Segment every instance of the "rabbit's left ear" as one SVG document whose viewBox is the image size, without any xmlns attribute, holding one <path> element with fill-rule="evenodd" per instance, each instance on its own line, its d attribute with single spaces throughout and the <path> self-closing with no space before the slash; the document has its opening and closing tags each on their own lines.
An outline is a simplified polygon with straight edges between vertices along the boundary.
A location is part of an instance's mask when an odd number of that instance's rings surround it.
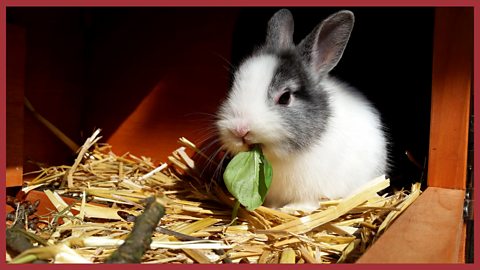
<svg viewBox="0 0 480 270">
<path fill-rule="evenodd" d="M 321 77 L 326 74 L 335 67 L 341 58 L 350 36 L 354 23 L 354 14 L 350 11 L 344 10 L 336 13 L 330 16 L 319 24 L 315 28 L 298 46 L 298 50 L 315 75 Z"/>
<path fill-rule="evenodd" d="M 272 16 L 268 23 L 266 42 L 266 46 L 273 49 L 278 50 L 283 50 L 291 48 L 294 46 L 293 42 L 294 22 L 293 17 L 290 11 L 286 9 L 281 9 Z"/>
</svg>

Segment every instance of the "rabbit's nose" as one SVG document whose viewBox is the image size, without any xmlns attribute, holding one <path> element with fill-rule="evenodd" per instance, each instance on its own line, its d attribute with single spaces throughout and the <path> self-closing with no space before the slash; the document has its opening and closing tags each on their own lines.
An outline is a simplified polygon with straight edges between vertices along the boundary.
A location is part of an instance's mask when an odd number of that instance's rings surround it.
<svg viewBox="0 0 480 270">
<path fill-rule="evenodd" d="M 243 125 L 237 125 L 232 131 L 232 132 L 236 137 L 240 138 L 244 138 L 250 131 L 250 130 L 247 126 Z"/>
</svg>

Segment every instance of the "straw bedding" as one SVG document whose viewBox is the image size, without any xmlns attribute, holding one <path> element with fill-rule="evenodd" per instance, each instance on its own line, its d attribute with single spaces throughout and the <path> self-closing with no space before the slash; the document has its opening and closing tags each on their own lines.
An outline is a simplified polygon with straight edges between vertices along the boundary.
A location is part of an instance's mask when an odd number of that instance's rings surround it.
<svg viewBox="0 0 480 270">
<path fill-rule="evenodd" d="M 237 219 L 232 221 L 231 214 L 234 201 L 226 189 L 216 182 L 202 177 L 203 168 L 191 157 L 204 155 L 195 145 L 184 138 L 179 139 L 179 148 L 173 152 L 166 163 L 154 164 L 148 157 L 137 157 L 131 154 L 117 155 L 111 151 L 111 146 L 99 143 L 99 131 L 96 131 L 80 149 L 73 165 L 42 168 L 32 180 L 26 183 L 23 191 L 42 190 L 55 207 L 48 216 L 41 216 L 41 226 L 29 232 L 48 240 L 48 244 L 19 255 L 15 260 L 27 254 L 40 254 L 50 262 L 103 263 L 122 244 L 131 231 L 136 217 L 144 210 L 144 199 L 155 195 L 164 207 L 165 213 L 153 234 L 150 248 L 141 259 L 142 263 L 321 263 L 327 264 L 353 262 L 372 244 L 400 213 L 420 195 L 420 184 L 413 184 L 411 190 L 403 190 L 390 194 L 377 195 L 389 185 L 389 180 L 382 177 L 376 179 L 350 197 L 341 200 L 321 202 L 318 210 L 309 214 L 298 212 L 287 212 L 261 207 L 252 212 L 240 208 Z M 72 197 L 77 199 L 76 203 L 68 205 L 61 197 Z"/>
</svg>

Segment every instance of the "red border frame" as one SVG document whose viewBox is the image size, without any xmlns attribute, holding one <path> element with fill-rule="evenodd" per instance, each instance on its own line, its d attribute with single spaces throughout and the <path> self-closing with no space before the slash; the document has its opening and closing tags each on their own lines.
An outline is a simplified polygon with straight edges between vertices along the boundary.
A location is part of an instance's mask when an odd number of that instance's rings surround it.
<svg viewBox="0 0 480 270">
<path fill-rule="evenodd" d="M 216 0 L 167 0 L 156 1 L 151 0 L 49 0 L 6 0 L 0 2 L 0 26 L 1 32 L 0 41 L 1 47 L 0 56 L 1 62 L 0 71 L 0 99 L 2 103 L 0 107 L 0 171 L 1 181 L 0 198 L 5 198 L 6 192 L 4 175 L 6 175 L 6 111 L 5 107 L 6 97 L 6 6 L 13 6 L 144 6 L 226 6 L 350 6 L 409 6 L 413 7 L 426 6 L 467 6 L 474 7 L 474 83 L 473 87 L 474 95 L 474 113 L 476 117 L 474 123 L 476 131 L 480 125 L 479 121 L 480 110 L 477 105 L 479 100 L 477 92 L 480 88 L 480 83 L 477 76 L 480 69 L 479 39 L 480 11 L 480 1 L 476 0 L 416 0 L 392 1 L 370 0 L 361 2 L 350 0 L 326 0 L 322 1 L 314 0 L 300 0 L 294 1 L 288 0 L 268 1 L 250 0 L 233 0 L 228 2 Z M 475 229 L 474 258 L 475 264 L 447 265 L 406 265 L 402 264 L 394 265 L 359 265 L 355 264 L 347 265 L 298 265 L 294 267 L 308 268 L 312 269 L 326 267 L 330 268 L 381 269 L 387 268 L 392 269 L 405 269 L 405 267 L 426 267 L 436 269 L 478 269 L 480 258 L 480 240 L 478 236 L 480 232 L 477 222 Z M 231 269 L 244 269 L 248 268 L 263 269 L 270 268 L 289 269 L 293 266 L 286 265 L 244 265 L 214 266 L 214 268 L 227 267 Z M 212 265 L 168 265 L 142 265 L 142 267 L 177 269 L 183 269 L 193 267 L 197 269 L 211 269 Z M 3 259 L 0 263 L 1 269 L 16 269 L 33 266 L 40 269 L 49 269 L 57 267 L 66 267 L 62 265 L 7 265 Z M 475 146 L 475 163 L 474 174 L 478 176 L 479 168 L 477 162 L 480 158 L 476 144 Z M 5 243 L 5 224 L 2 220 L 0 224 L 0 242 Z M 474 195 L 476 214 L 480 209 L 479 187 Z M 86 267 L 104 267 L 104 265 L 68 265 L 69 268 L 80 269 Z M 0 212 L 3 221 L 5 217 L 5 207 L 1 207 Z M 5 245 L 0 244 L 1 255 L 5 250 Z M 121 268 L 131 268 L 136 266 L 130 265 L 122 265 Z M 475 131 L 475 142 L 478 136 Z"/>
</svg>

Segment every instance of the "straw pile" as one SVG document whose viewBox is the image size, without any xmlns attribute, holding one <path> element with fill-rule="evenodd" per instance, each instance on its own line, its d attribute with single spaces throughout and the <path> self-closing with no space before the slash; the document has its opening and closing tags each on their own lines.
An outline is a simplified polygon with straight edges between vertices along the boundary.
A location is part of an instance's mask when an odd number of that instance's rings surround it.
<svg viewBox="0 0 480 270">
<path fill-rule="evenodd" d="M 151 249 L 142 257 L 142 263 L 225 263 L 229 262 L 254 263 L 324 263 L 329 264 L 355 261 L 406 207 L 420 195 L 420 184 L 413 185 L 410 191 L 401 190 L 393 194 L 376 194 L 389 186 L 389 180 L 382 178 L 376 179 L 350 197 L 342 200 L 322 202 L 319 209 L 311 214 L 289 213 L 262 207 L 252 212 L 240 209 L 237 221 L 231 221 L 231 211 L 235 200 L 215 181 L 206 181 L 200 177 L 202 171 L 188 153 L 203 155 L 197 147 L 183 137 L 179 141 L 181 147 L 172 153 L 168 162 L 157 166 L 148 158 L 126 154 L 119 156 L 113 153 L 109 145 L 99 144 L 98 130 L 85 143 L 80 149 L 77 158 L 72 166 L 59 166 L 41 169 L 35 178 L 27 183 L 23 190 L 27 192 L 34 189 L 43 190 L 55 207 L 50 216 L 42 217 L 45 225 L 35 233 L 48 241 L 48 246 L 31 249 L 30 253 L 43 254 L 43 258 L 55 262 L 102 263 L 123 243 L 133 227 L 133 218 L 142 212 L 144 199 L 153 195 L 160 197 L 165 207 L 165 214 L 153 235 Z M 61 196 L 77 198 L 78 202 L 71 205 L 66 204 Z M 58 223 L 58 219 L 62 219 L 64 224 Z"/>
</svg>

